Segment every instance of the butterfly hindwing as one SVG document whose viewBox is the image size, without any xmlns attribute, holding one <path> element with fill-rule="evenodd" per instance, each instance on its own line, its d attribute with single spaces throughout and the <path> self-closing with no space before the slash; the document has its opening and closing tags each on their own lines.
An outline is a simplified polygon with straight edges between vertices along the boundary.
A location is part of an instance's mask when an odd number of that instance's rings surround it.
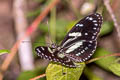
<svg viewBox="0 0 120 80">
<path fill-rule="evenodd" d="M 43 59 L 45 59 L 55 62 L 61 63 L 63 65 L 72 67 L 76 67 L 72 61 L 67 57 L 64 55 L 58 53 L 60 52 L 54 49 L 49 47 L 40 46 L 36 48 L 35 49 L 36 53 L 37 51 L 38 56 L 39 56 Z"/>
<path fill-rule="evenodd" d="M 80 42 L 76 42 L 76 43 L 80 43 L 81 45 L 79 46 L 78 44 L 73 45 L 69 47 L 65 50 L 65 55 L 70 58 L 71 60 L 75 62 L 82 62 L 88 60 L 93 54 L 96 48 L 96 44 L 98 43 L 96 41 L 83 41 L 83 42 L 81 42 L 81 43 Z M 73 46 L 77 46 L 77 47 L 75 47 L 73 48 Z M 78 46 L 77 46 L 78 45 Z"/>
</svg>

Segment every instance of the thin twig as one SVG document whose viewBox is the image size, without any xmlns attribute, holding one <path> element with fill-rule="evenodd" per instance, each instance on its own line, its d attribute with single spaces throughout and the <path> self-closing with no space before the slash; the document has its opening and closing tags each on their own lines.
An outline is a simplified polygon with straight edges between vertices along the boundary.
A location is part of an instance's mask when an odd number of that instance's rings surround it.
<svg viewBox="0 0 120 80">
<path fill-rule="evenodd" d="M 11 50 L 10 54 L 8 54 L 8 55 L 1 66 L 1 71 L 4 72 L 5 72 L 13 59 L 17 52 L 18 48 L 18 47 L 21 41 L 25 39 L 26 37 L 30 36 L 33 32 L 34 31 L 37 29 L 39 23 L 46 17 L 49 12 L 60 0 L 52 0 L 54 1 L 50 3 L 44 10 L 33 22 L 29 27 L 23 37 L 14 44 Z M 3 78 L 3 76 L 1 73 L 0 75 L 0 80 L 4 79 Z"/>
<path fill-rule="evenodd" d="M 99 57 L 89 60 L 84 63 L 88 64 L 91 63 L 97 60 L 98 60 L 109 57 L 114 56 L 120 56 L 120 53 L 114 53 L 112 54 L 111 54 Z"/>
<path fill-rule="evenodd" d="M 119 38 L 118 41 L 120 40 L 120 31 L 119 26 L 116 19 L 112 9 L 110 5 L 110 1 L 108 0 L 103 0 L 104 2 L 104 6 L 105 4 L 106 8 L 108 11 L 114 23 L 114 25 L 116 29 L 118 37 Z"/>
<path fill-rule="evenodd" d="M 37 80 L 38 79 L 46 76 L 46 74 L 41 74 L 43 75 L 40 75 L 29 80 Z"/>
</svg>

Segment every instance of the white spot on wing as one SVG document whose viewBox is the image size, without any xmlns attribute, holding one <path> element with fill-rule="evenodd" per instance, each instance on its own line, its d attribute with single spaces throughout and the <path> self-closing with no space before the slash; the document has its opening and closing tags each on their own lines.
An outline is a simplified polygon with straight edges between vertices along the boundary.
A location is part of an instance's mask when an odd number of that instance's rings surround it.
<svg viewBox="0 0 120 80">
<path fill-rule="evenodd" d="M 88 58 L 85 58 L 86 61 Z"/>
<path fill-rule="evenodd" d="M 89 47 L 85 47 L 85 50 L 89 49 L 87 48 Z"/>
<path fill-rule="evenodd" d="M 45 55 L 46 58 L 49 56 Z"/>
<path fill-rule="evenodd" d="M 99 22 L 101 23 L 100 19 Z"/>
<path fill-rule="evenodd" d="M 92 54 L 89 55 L 92 56 Z"/>
<path fill-rule="evenodd" d="M 93 20 L 92 16 L 91 18 L 90 16 L 89 20 Z"/>
<path fill-rule="evenodd" d="M 98 22 L 95 20 L 93 20 L 93 22 Z"/>
<path fill-rule="evenodd" d="M 69 33 L 69 36 L 76 36 L 74 37 L 79 36 L 83 35 L 79 32 L 72 32 L 74 33 Z"/>
<path fill-rule="evenodd" d="M 86 17 L 86 19 L 89 19 L 89 17 Z"/>
<path fill-rule="evenodd" d="M 98 13 L 96 16 L 99 17 Z"/>
<path fill-rule="evenodd" d="M 68 43 L 71 41 L 76 39 L 76 37 L 69 39 L 64 43 L 62 47 L 63 47 Z"/>
<path fill-rule="evenodd" d="M 93 33 L 93 35 L 96 35 L 96 33 Z"/>
<path fill-rule="evenodd" d="M 89 47 L 93 45 L 89 44 L 88 47 L 89 45 Z"/>
<path fill-rule="evenodd" d="M 92 39 L 96 38 L 94 37 L 96 36 L 92 36 Z"/>
<path fill-rule="evenodd" d="M 92 29 L 96 30 L 98 28 L 95 27 Z"/>
<path fill-rule="evenodd" d="M 69 50 L 66 50 L 66 53 L 69 53 L 79 47 L 80 47 L 80 44 L 81 46 L 83 42 L 76 42 L 74 45 L 67 49 Z"/>
<path fill-rule="evenodd" d="M 100 18 L 101 17 L 97 18 L 100 19 Z"/>
<path fill-rule="evenodd" d="M 84 53 L 85 51 L 86 50 L 82 50 L 81 53 Z"/>
<path fill-rule="evenodd" d="M 76 24 L 76 26 L 83 27 L 83 24 Z"/>
<path fill-rule="evenodd" d="M 42 50 L 45 50 L 43 49 L 45 48 L 41 47 Z"/>
<path fill-rule="evenodd" d="M 88 56 L 89 59 L 91 56 Z"/>
<path fill-rule="evenodd" d="M 40 53 L 42 52 L 37 48 L 36 50 Z"/>
<path fill-rule="evenodd" d="M 91 43 L 94 41 L 89 41 Z"/>
<path fill-rule="evenodd" d="M 82 60 L 85 61 L 85 59 Z"/>
<path fill-rule="evenodd" d="M 88 35 L 88 33 L 85 33 L 85 35 Z"/>
<path fill-rule="evenodd" d="M 75 55 L 78 56 L 82 54 L 80 52 Z"/>
<path fill-rule="evenodd" d="M 96 26 L 98 26 L 98 24 L 93 24 Z"/>
</svg>

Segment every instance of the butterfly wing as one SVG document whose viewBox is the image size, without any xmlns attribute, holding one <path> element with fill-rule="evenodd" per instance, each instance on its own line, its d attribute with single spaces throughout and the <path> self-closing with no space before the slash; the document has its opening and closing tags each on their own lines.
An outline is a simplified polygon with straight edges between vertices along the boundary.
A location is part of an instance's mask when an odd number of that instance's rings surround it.
<svg viewBox="0 0 120 80">
<path fill-rule="evenodd" d="M 81 62 L 86 60 L 90 58 L 94 52 L 96 48 L 97 43 L 96 41 L 98 34 L 100 31 L 101 26 L 102 22 L 102 16 L 100 14 L 96 13 L 94 14 L 90 14 L 92 15 L 87 16 L 81 20 L 76 24 L 74 26 L 67 34 L 65 38 L 62 42 L 61 45 L 60 45 L 66 56 L 71 59 L 75 61 L 76 62 Z"/>
<path fill-rule="evenodd" d="M 76 24 L 74 26 L 67 34 L 65 38 L 62 42 L 60 46 L 60 50 L 54 49 L 56 48 L 44 47 L 40 46 L 35 49 L 38 55 L 39 56 L 44 59 L 47 59 L 51 61 L 57 62 L 69 67 L 75 67 L 77 66 L 73 63 L 76 62 L 81 62 L 86 60 L 90 58 L 94 52 L 96 48 L 97 43 L 96 38 L 97 40 L 97 36 L 100 31 L 101 26 L 102 22 L 102 18 L 100 14 L 96 13 L 94 14 L 92 14 L 86 17 L 81 20 Z"/>
<path fill-rule="evenodd" d="M 39 55 L 42 59 L 46 59 L 54 62 L 62 63 L 60 64 L 71 67 L 76 67 L 76 66 L 69 58 L 64 55 L 60 54 L 57 54 L 60 52 L 55 49 L 48 47 L 40 46 L 36 48 L 35 49 L 36 53 L 37 51 L 38 57 Z"/>
<path fill-rule="evenodd" d="M 96 49 L 96 46 L 97 42 L 95 41 L 89 41 L 91 42 L 83 41 L 84 42 L 79 41 L 81 42 L 76 42 L 74 45 L 67 48 L 66 47 L 65 54 L 65 55 L 73 61 L 76 62 L 82 62 L 88 60 L 93 54 Z M 76 43 L 79 43 L 82 45 L 78 46 L 77 46 L 78 44 Z M 73 46 L 76 46 L 78 47 L 73 48 Z M 83 44 L 81 44 L 81 43 L 82 43 Z"/>
</svg>

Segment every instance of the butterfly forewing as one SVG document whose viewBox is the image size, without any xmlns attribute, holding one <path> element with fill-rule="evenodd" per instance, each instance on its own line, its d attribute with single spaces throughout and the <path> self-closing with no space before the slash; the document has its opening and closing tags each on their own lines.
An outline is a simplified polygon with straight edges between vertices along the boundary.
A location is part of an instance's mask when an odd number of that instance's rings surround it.
<svg viewBox="0 0 120 80">
<path fill-rule="evenodd" d="M 92 15 L 87 16 L 81 20 L 76 24 L 75 24 L 71 30 L 69 31 L 64 39 L 61 44 L 61 46 L 66 47 L 64 46 L 69 46 L 66 44 L 71 44 L 71 41 L 76 40 L 96 40 L 98 34 L 100 30 L 102 22 L 102 16 L 100 14 L 96 13 L 94 14 L 90 14 Z"/>
<path fill-rule="evenodd" d="M 96 49 L 97 41 L 96 41 L 98 34 L 100 31 L 101 26 L 102 22 L 102 16 L 100 14 L 96 13 L 94 14 L 92 14 L 86 17 L 81 20 L 76 24 L 74 26 L 67 34 L 65 38 L 62 42 L 61 45 L 64 50 L 65 55 L 70 58 L 76 62 L 82 62 L 90 58 Z"/>
<path fill-rule="evenodd" d="M 96 41 L 98 34 L 100 31 L 101 26 L 102 22 L 102 16 L 100 14 L 96 13 L 92 14 L 88 16 L 87 16 L 81 20 L 76 24 L 73 27 L 67 34 L 63 41 L 62 42 L 59 47 L 55 48 L 46 47 L 42 47 L 40 46 L 35 49 L 38 55 L 39 56 L 44 59 L 47 59 L 51 61 L 57 62 L 69 67 L 76 67 L 75 62 L 82 62 L 88 60 L 93 54 L 96 49 L 97 41 Z"/>
</svg>

